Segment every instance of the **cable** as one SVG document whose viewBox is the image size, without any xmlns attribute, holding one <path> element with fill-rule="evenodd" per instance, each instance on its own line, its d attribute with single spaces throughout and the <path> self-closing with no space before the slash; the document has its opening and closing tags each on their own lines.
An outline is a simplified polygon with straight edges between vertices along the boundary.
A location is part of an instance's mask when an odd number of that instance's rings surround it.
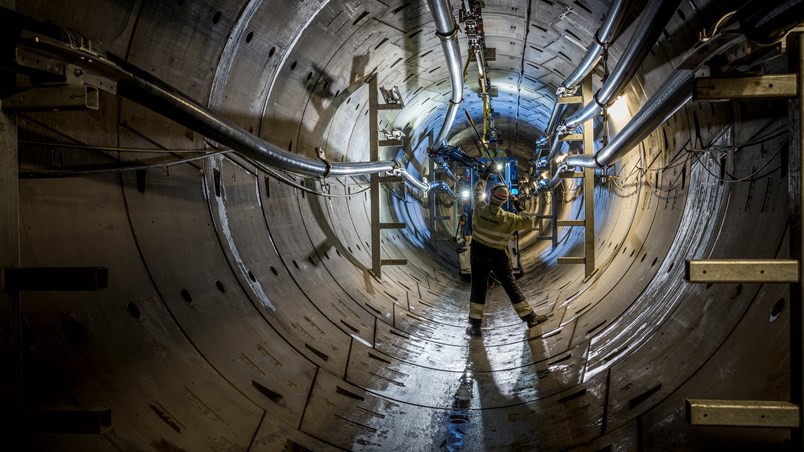
<svg viewBox="0 0 804 452">
<path fill-rule="evenodd" d="M 158 163 L 142 164 L 133 164 L 116 166 L 110 167 L 106 165 L 100 165 L 93 167 L 83 166 L 85 167 L 65 168 L 54 170 L 45 170 L 23 171 L 19 173 L 19 177 L 28 179 L 45 178 L 78 177 L 86 175 L 109 173 L 116 173 L 130 171 L 143 170 L 160 167 L 168 167 L 203 159 L 216 155 L 231 152 L 231 150 L 219 150 L 221 151 L 208 152 L 202 155 Z"/>
<path fill-rule="evenodd" d="M 49 146 L 63 148 L 70 148 L 107 151 L 131 153 L 169 153 L 174 154 L 208 152 L 206 149 L 156 149 L 134 148 L 117 147 L 95 146 L 50 142 L 35 141 L 27 140 L 19 140 L 19 143 L 38 146 Z"/>
<path fill-rule="evenodd" d="M 769 158 L 765 164 L 751 174 L 742 178 L 738 178 L 724 170 L 724 173 L 733 179 L 724 179 L 713 173 L 700 159 L 696 153 L 693 153 L 696 159 L 711 176 L 722 182 L 734 183 L 739 182 L 754 182 L 768 177 L 781 168 L 781 165 L 771 170 L 762 176 L 756 177 L 755 176 L 771 163 L 776 156 L 780 154 L 781 150 L 788 144 L 786 139 L 776 152 Z"/>
<path fill-rule="evenodd" d="M 243 157 L 251 163 L 267 174 L 278 180 L 280 182 L 310 194 L 327 198 L 349 198 L 353 196 L 358 195 L 370 190 L 370 186 L 353 193 L 345 195 L 335 195 L 314 190 L 296 182 L 261 163 L 246 157 Z"/>
</svg>

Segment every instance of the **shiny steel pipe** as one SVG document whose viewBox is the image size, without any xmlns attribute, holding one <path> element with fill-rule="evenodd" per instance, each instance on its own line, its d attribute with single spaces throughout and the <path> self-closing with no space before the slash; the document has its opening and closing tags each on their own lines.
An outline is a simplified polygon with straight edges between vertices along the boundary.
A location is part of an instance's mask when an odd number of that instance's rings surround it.
<svg viewBox="0 0 804 452">
<path fill-rule="evenodd" d="M 552 162 L 561 148 L 563 142 L 559 140 L 559 136 L 557 134 L 553 134 L 550 139 L 550 151 L 548 155 L 548 162 Z"/>
<path fill-rule="evenodd" d="M 556 171 L 554 175 L 549 179 L 540 179 L 537 184 L 537 193 L 551 191 L 556 188 L 562 179 L 559 174 L 563 172 L 563 164 L 562 168 Z"/>
<path fill-rule="evenodd" d="M 338 176 L 353 176 L 377 173 L 385 173 L 395 169 L 398 165 L 392 161 L 364 162 L 327 162 L 287 152 L 249 133 L 232 121 L 193 100 L 173 87 L 113 54 L 108 54 L 93 45 L 94 41 L 86 37 L 87 47 L 76 48 L 68 42 L 67 32 L 49 25 L 8 10 L 0 9 L 0 15 L 6 20 L 55 39 L 51 41 L 36 39 L 25 45 L 33 45 L 37 51 L 43 51 L 47 54 L 55 54 L 57 59 L 83 66 L 87 65 L 92 70 L 101 73 L 117 82 L 117 94 L 173 120 L 219 143 L 268 166 L 302 175 L 315 177 Z M 12 31 L 12 36 L 19 41 L 22 28 Z"/>
<path fill-rule="evenodd" d="M 352 176 L 390 172 L 398 166 L 392 161 L 364 162 L 326 162 L 287 152 L 249 133 L 230 120 L 197 103 L 186 96 L 166 86 L 161 86 L 138 76 L 129 76 L 118 79 L 118 94 L 123 97 L 163 115 L 209 138 L 268 166 L 302 175 L 315 177 L 338 176 Z"/>
<path fill-rule="evenodd" d="M 603 50 L 603 44 L 608 44 L 614 40 L 615 36 L 619 31 L 623 22 L 624 12 L 629 0 L 614 0 L 611 4 L 603 22 L 597 31 L 595 36 L 595 40 L 591 45 L 581 62 L 572 73 L 568 76 L 557 90 L 558 95 L 560 91 L 569 90 L 575 87 L 594 69 L 601 57 Z M 549 122 L 544 135 L 553 136 L 559 120 L 566 110 L 567 105 L 556 103 L 553 108 Z"/>
<path fill-rule="evenodd" d="M 445 181 L 434 181 L 427 183 L 421 181 L 412 174 L 399 165 L 392 173 L 401 176 L 414 187 L 424 194 L 431 190 L 442 191 L 446 193 L 454 200 L 455 196 L 453 191 Z"/>
<path fill-rule="evenodd" d="M 558 123 L 560 119 L 563 115 L 567 108 L 567 104 L 561 104 L 556 101 L 553 106 L 550 118 L 549 119 L 548 124 L 544 132 L 544 137 L 550 137 L 554 136 Z M 561 87 L 566 86 L 563 83 Z"/>
<path fill-rule="evenodd" d="M 565 162 L 566 167 L 604 168 L 614 163 L 645 139 L 648 135 L 677 111 L 692 98 L 692 90 L 695 78 L 695 70 L 682 69 L 675 71 L 621 131 L 611 140 L 607 146 L 593 155 L 577 155 L 569 156 Z"/>
<path fill-rule="evenodd" d="M 679 4 L 681 0 L 658 0 L 647 2 L 639 23 L 628 46 L 623 53 L 616 66 L 603 86 L 595 95 L 594 101 L 587 104 L 580 110 L 564 121 L 562 125 L 570 131 L 600 112 L 603 105 L 608 105 L 623 91 L 646 57 Z"/>
<path fill-rule="evenodd" d="M 459 106 L 462 101 L 463 91 L 462 60 L 457 39 L 458 27 L 453 15 L 449 0 L 427 0 L 434 20 L 438 36 L 441 41 L 442 48 L 444 53 L 452 87 L 452 97 L 440 131 L 434 142 L 434 147 L 446 144 L 446 137 L 454 122 Z"/>
<path fill-rule="evenodd" d="M 670 76 L 629 122 L 608 144 L 605 148 L 599 150 L 594 156 L 586 155 L 569 156 L 563 164 L 568 167 L 578 166 L 589 168 L 604 168 L 613 164 L 638 144 L 662 123 L 692 98 L 692 93 L 695 77 L 695 72 L 707 61 L 713 57 L 742 42 L 744 38 L 740 35 L 732 34 L 730 39 L 723 40 L 719 45 L 705 44 L 692 51 L 688 57 L 693 57 L 697 63 L 688 68 L 675 70 Z"/>
<path fill-rule="evenodd" d="M 442 181 L 434 181 L 428 184 L 430 189 L 443 192 L 447 194 L 451 199 L 455 199 L 455 194 L 451 188 L 446 182 Z"/>
</svg>

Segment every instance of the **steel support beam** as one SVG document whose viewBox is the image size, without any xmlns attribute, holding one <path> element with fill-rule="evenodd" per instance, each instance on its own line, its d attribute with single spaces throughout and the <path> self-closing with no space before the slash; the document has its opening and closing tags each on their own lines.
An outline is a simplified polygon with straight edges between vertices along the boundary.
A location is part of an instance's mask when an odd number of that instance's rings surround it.
<svg viewBox="0 0 804 452">
<path fill-rule="evenodd" d="M 584 257 L 570 257 L 562 256 L 557 258 L 557 263 L 562 265 L 567 264 L 585 264 L 586 262 L 586 258 Z"/>
<path fill-rule="evenodd" d="M 776 74 L 749 77 L 727 78 L 718 78 L 702 77 L 695 80 L 693 99 L 697 101 L 707 101 L 753 99 L 786 98 L 797 96 L 797 74 Z"/>
<path fill-rule="evenodd" d="M 556 188 L 554 188 L 550 191 L 551 201 L 551 234 L 552 248 L 555 249 L 558 244 L 558 226 L 557 222 L 558 212 L 558 192 Z M 557 170 L 553 163 L 553 169 L 552 173 Z"/>
<path fill-rule="evenodd" d="M 789 402 L 738 400 L 715 400 L 687 399 L 686 404 L 686 417 L 689 424 L 695 426 L 717 426 L 796 428 L 799 427 L 799 409 L 797 405 Z"/>
<path fill-rule="evenodd" d="M 584 139 L 584 134 L 565 134 L 567 135 L 563 135 L 559 136 L 559 141 L 565 142 L 568 141 L 583 141 Z"/>
<path fill-rule="evenodd" d="M 381 238 L 381 230 L 386 229 L 403 229 L 408 225 L 400 222 L 382 222 L 380 206 L 380 183 L 395 183 L 402 182 L 404 178 L 397 176 L 381 176 L 377 173 L 370 174 L 370 197 L 371 207 L 370 211 L 371 229 L 371 270 L 377 278 L 382 278 L 382 265 L 405 265 L 408 261 L 404 259 L 382 259 Z M 402 146 L 402 140 L 379 140 L 379 110 L 400 110 L 405 106 L 401 103 L 388 103 L 380 104 L 378 96 L 379 88 L 376 74 L 368 80 L 369 92 L 369 130 L 370 161 L 379 161 L 379 148 L 383 146 Z M 384 96 L 390 91 L 383 89 Z M 435 204 L 434 194 L 430 193 L 433 198 Z M 398 92 L 395 87 L 393 91 Z"/>
<path fill-rule="evenodd" d="M 585 168 L 583 172 L 584 174 L 583 190 L 584 194 L 584 210 L 585 274 L 587 278 L 594 272 L 595 266 L 594 231 L 594 170 L 590 168 Z M 592 117 L 583 124 L 583 144 L 584 154 L 591 156 L 595 154 L 594 145 L 594 132 L 593 128 L 594 122 Z M 582 83 L 582 94 L 585 100 L 591 101 L 594 95 L 592 89 L 592 76 L 588 75 Z"/>
<path fill-rule="evenodd" d="M 686 260 L 685 279 L 692 283 L 728 283 L 732 282 L 745 283 L 794 283 L 799 281 L 799 262 L 795 260 L 754 260 L 727 259 L 723 260 Z"/>
<path fill-rule="evenodd" d="M 371 229 L 371 246 L 372 270 L 377 278 L 381 278 L 381 239 L 380 218 L 380 175 L 375 173 L 370 175 L 370 197 L 371 207 L 370 211 Z M 377 79 L 376 75 L 370 78 L 369 83 L 369 133 L 370 161 L 379 161 L 378 100 L 378 90 Z"/>
<path fill-rule="evenodd" d="M 400 222 L 380 222 L 378 226 L 380 230 L 381 229 L 405 229 L 406 227 L 406 223 Z"/>
<path fill-rule="evenodd" d="M 0 269 L 12 269 L 20 266 L 19 227 L 19 199 L 17 135 L 15 118 L 0 111 Z M 5 409 L 9 409 L 21 401 L 22 387 L 21 332 L 21 310 L 19 293 L 2 291 L 0 295 L 0 400 L 6 405 Z"/>
<path fill-rule="evenodd" d="M 15 268 L 20 266 L 18 155 L 18 143 L 16 121 L 14 115 L 7 115 L 0 109 L 0 269 Z M 21 309 L 19 293 L 7 293 L 0 290 L 0 404 L 0 410 L 10 414 L 22 401 L 22 375 Z M 12 92 L 16 87 L 16 76 L 11 73 L 0 73 L 0 92 Z M 12 450 L 19 449 L 18 438 L 15 434 L 4 439 L 5 446 Z M 15 10 L 15 0 L 0 0 L 0 6 Z"/>
<path fill-rule="evenodd" d="M 10 96 L 3 100 L 2 108 L 7 111 L 19 112 L 26 111 L 60 111 L 83 110 L 99 110 L 99 92 L 97 88 L 86 85 L 61 85 L 30 88 Z"/>
<path fill-rule="evenodd" d="M 802 171 L 801 167 L 804 157 L 804 33 L 796 33 L 788 36 L 788 46 L 789 70 L 798 73 L 797 86 L 798 97 L 790 103 L 789 123 L 790 127 L 789 154 L 790 158 L 788 178 L 789 204 L 790 257 L 800 262 L 804 256 L 804 219 L 802 215 L 801 202 L 804 197 L 804 186 L 801 182 Z M 804 297 L 802 291 L 802 265 L 798 266 L 798 281 L 790 286 L 790 389 L 791 402 L 800 408 L 804 405 L 804 332 L 802 328 L 804 324 Z M 798 409 L 798 425 L 793 430 L 791 436 L 791 450 L 804 450 L 804 421 L 801 409 Z"/>
<path fill-rule="evenodd" d="M 558 97 L 556 102 L 559 104 L 579 104 L 583 103 L 583 99 L 582 96 L 561 96 L 563 97 Z"/>
</svg>

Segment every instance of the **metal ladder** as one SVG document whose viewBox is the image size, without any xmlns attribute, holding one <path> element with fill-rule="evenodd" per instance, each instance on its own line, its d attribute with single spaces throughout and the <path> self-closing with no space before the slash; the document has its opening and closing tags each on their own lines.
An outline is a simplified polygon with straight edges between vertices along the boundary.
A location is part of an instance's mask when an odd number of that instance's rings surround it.
<svg viewBox="0 0 804 452">
<path fill-rule="evenodd" d="M 401 176 L 382 176 L 375 173 L 370 175 L 370 190 L 371 208 L 370 212 L 371 230 L 371 245 L 372 271 L 377 278 L 382 278 L 381 266 L 396 265 L 407 265 L 407 259 L 382 259 L 381 238 L 381 231 L 385 229 L 405 229 L 407 225 L 403 222 L 382 222 L 380 207 L 380 183 L 395 183 L 404 182 Z M 370 161 L 379 161 L 379 148 L 390 146 L 403 146 L 402 140 L 379 140 L 379 110 L 400 110 L 405 107 L 401 100 L 397 103 L 379 103 L 378 94 L 379 89 L 376 74 L 368 79 L 369 91 L 369 117 L 370 135 L 369 139 L 370 151 Z"/>
<path fill-rule="evenodd" d="M 589 277 L 595 270 L 594 227 L 594 169 L 586 168 L 581 172 L 576 172 L 561 174 L 561 178 L 583 179 L 583 187 L 584 219 L 562 220 L 557 220 L 557 188 L 553 188 L 551 192 L 551 236 L 542 238 L 552 240 L 553 248 L 558 245 L 558 227 L 584 227 L 584 255 L 579 257 L 572 257 L 564 256 L 558 257 L 558 264 L 583 264 L 585 271 L 585 276 Z M 594 139 L 593 118 L 583 122 L 583 133 L 579 134 L 572 133 L 561 136 L 559 141 L 582 141 L 584 155 L 594 155 Z M 574 104 L 573 103 L 584 105 L 589 102 L 593 101 L 592 82 L 592 76 L 588 75 L 583 81 L 581 87 L 582 94 L 578 96 L 564 96 L 557 99 L 558 103 Z M 557 169 L 554 164 L 550 173 L 554 173 Z"/>
<path fill-rule="evenodd" d="M 699 101 L 787 98 L 792 99 L 790 110 L 790 125 L 793 137 L 790 141 L 789 206 L 790 260 L 687 260 L 685 278 L 692 283 L 790 283 L 790 367 L 791 401 L 712 400 L 686 399 L 686 413 L 688 422 L 692 425 L 792 428 L 792 450 L 803 450 L 804 437 L 801 406 L 804 401 L 804 343 L 802 306 L 802 268 L 800 264 L 804 250 L 804 232 L 801 202 L 804 197 L 804 187 L 801 183 L 801 165 L 804 160 L 804 33 L 798 32 L 788 36 L 788 56 L 791 68 L 796 68 L 797 73 L 731 78 L 700 77 L 695 80 L 694 100 Z"/>
</svg>

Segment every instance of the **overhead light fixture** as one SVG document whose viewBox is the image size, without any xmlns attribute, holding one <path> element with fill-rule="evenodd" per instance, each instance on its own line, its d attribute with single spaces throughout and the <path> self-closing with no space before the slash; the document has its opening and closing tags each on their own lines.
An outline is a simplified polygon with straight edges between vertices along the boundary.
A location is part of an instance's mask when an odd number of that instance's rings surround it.
<svg viewBox="0 0 804 452">
<path fill-rule="evenodd" d="M 470 195 L 470 192 L 468 190 L 464 190 L 462 193 L 462 195 L 464 199 L 468 199 Z"/>
</svg>

